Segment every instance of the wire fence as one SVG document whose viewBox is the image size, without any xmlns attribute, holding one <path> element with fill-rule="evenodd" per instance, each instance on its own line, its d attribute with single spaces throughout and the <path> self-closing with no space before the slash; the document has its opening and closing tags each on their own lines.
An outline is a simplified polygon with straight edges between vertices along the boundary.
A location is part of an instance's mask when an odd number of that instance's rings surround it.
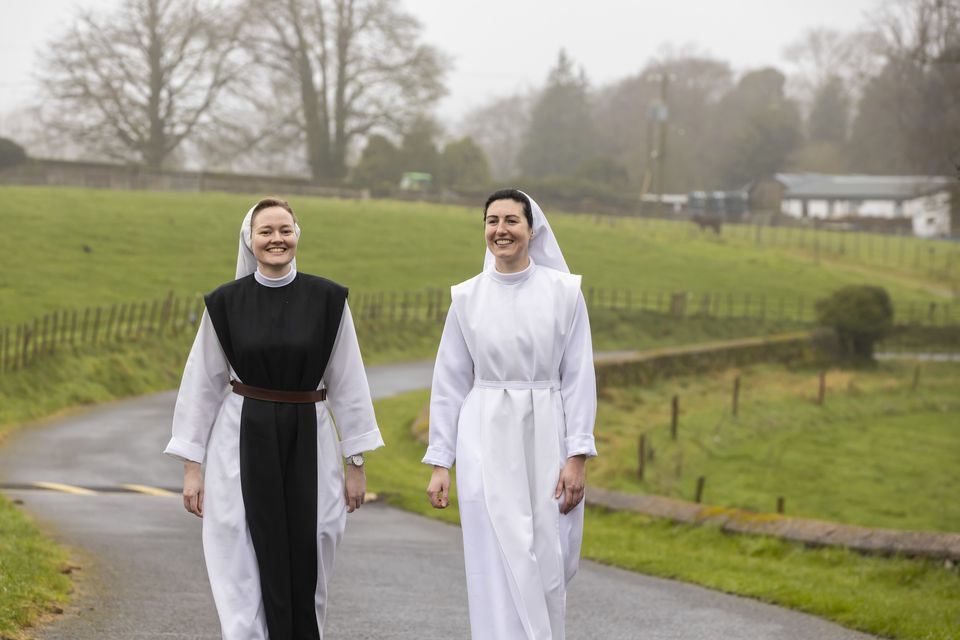
<svg viewBox="0 0 960 640">
<path fill-rule="evenodd" d="M 677 318 L 702 317 L 721 319 L 746 319 L 816 323 L 815 299 L 802 296 L 776 296 L 746 292 L 726 293 L 722 292 L 700 293 L 665 291 L 638 291 L 627 289 L 586 287 L 583 293 L 589 311 L 651 312 Z M 421 292 L 388 292 L 359 294 L 351 298 L 350 305 L 353 315 L 359 320 L 383 320 L 391 322 L 402 322 L 408 320 L 444 320 L 450 301 L 448 289 L 432 289 Z M 931 326 L 949 326 L 959 321 L 950 302 L 918 301 L 894 300 L 895 321 L 900 324 Z"/>
<path fill-rule="evenodd" d="M 779 248 L 799 252 L 814 259 L 875 267 L 885 267 L 914 273 L 942 282 L 960 285 L 960 242 L 941 239 L 919 238 L 906 233 L 887 233 L 808 226 L 747 223 L 723 221 L 717 230 L 705 225 L 700 229 L 695 222 L 648 217 L 598 216 L 594 217 L 596 224 L 637 229 L 642 235 L 659 239 L 684 242 L 702 238 L 714 238 L 719 241 L 745 246 Z"/>
<path fill-rule="evenodd" d="M 22 323 L 0 329 L 0 373 L 22 369 L 51 356 L 95 345 L 141 339 L 171 337 L 194 331 L 205 306 L 200 295 L 178 297 L 171 293 L 164 298 L 135 302 L 55 311 Z M 590 314 L 613 313 L 628 321 L 642 322 L 646 313 L 668 318 L 747 319 L 768 322 L 814 323 L 816 319 L 815 300 L 799 296 L 773 296 L 746 292 L 726 293 L 654 292 L 588 287 L 583 292 Z M 443 323 L 450 303 L 449 289 L 428 289 L 420 291 L 356 293 L 348 300 L 352 313 L 359 326 L 402 326 L 416 323 Z M 950 303 L 923 301 L 895 301 L 896 324 L 927 327 L 949 327 L 959 322 Z"/>
</svg>

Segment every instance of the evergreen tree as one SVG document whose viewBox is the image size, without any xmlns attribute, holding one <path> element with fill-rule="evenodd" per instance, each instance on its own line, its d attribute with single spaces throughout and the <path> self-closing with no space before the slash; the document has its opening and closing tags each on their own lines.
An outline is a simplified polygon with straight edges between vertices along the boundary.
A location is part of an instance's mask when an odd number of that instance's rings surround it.
<svg viewBox="0 0 960 640">
<path fill-rule="evenodd" d="M 561 50 L 555 67 L 550 71 L 546 86 L 535 105 L 531 114 L 530 126 L 525 136 L 519 159 L 521 170 L 525 176 L 540 177 L 551 175 L 570 175 L 585 158 L 591 157 L 597 145 L 591 118 L 587 81 L 584 72 L 577 73 L 570 58 Z"/>
<path fill-rule="evenodd" d="M 440 159 L 440 182 L 443 186 L 476 188 L 490 183 L 490 168 L 483 150 L 469 137 L 465 137 L 446 145 Z"/>
<path fill-rule="evenodd" d="M 841 79 L 833 76 L 816 92 L 808 121 L 808 136 L 810 140 L 841 143 L 847 138 L 847 123 L 849 111 L 849 99 Z"/>
<path fill-rule="evenodd" d="M 398 186 L 403 170 L 399 149 L 386 137 L 375 133 L 369 137 L 359 162 L 354 169 L 351 181 L 356 185 L 387 190 Z"/>
<path fill-rule="evenodd" d="M 721 114 L 727 134 L 722 143 L 727 162 L 723 169 L 725 185 L 730 188 L 740 187 L 754 180 L 786 168 L 788 158 L 801 142 L 800 119 L 796 105 L 784 96 L 785 76 L 774 68 L 768 68 L 746 74 L 732 91 L 724 97 L 721 106 Z"/>
<path fill-rule="evenodd" d="M 404 172 L 415 172 L 430 173 L 436 179 L 440 164 L 439 160 L 440 154 L 434 141 L 439 133 L 439 129 L 435 122 L 425 117 L 419 117 L 412 124 L 403 137 L 400 152 L 400 158 Z"/>
</svg>

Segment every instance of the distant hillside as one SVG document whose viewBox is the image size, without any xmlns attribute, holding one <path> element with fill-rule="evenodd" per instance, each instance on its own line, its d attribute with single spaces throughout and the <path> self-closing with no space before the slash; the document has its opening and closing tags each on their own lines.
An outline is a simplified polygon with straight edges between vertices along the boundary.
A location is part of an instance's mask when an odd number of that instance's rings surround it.
<svg viewBox="0 0 960 640">
<path fill-rule="evenodd" d="M 169 291 L 181 294 L 207 291 L 234 276 L 239 223 L 255 198 L 214 193 L 192 194 L 0 186 L 4 243 L 0 272 L 0 326 L 20 322 L 52 310 L 158 297 Z M 896 300 L 947 301 L 960 273 L 959 250 L 946 244 L 887 238 L 888 250 L 844 256 L 828 252 L 822 236 L 804 248 L 771 245 L 772 234 L 759 245 L 751 228 L 725 226 L 720 238 L 682 222 L 631 220 L 547 213 L 573 271 L 584 274 L 584 287 L 656 292 L 688 291 L 700 294 L 731 293 L 814 298 L 847 283 L 883 284 Z M 338 200 L 300 197 L 290 199 L 303 225 L 298 268 L 345 283 L 354 293 L 445 288 L 476 273 L 481 268 L 483 249 L 480 203 L 474 208 L 375 200 Z M 912 258 L 925 252 L 936 246 L 938 266 Z"/>
</svg>

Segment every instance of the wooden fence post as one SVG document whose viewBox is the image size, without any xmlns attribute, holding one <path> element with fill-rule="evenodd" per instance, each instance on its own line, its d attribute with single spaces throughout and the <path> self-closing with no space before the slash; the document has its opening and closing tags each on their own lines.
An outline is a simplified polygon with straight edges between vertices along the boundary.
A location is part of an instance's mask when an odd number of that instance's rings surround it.
<svg viewBox="0 0 960 640">
<path fill-rule="evenodd" d="M 734 380 L 732 400 L 732 413 L 733 417 L 738 417 L 738 405 L 740 389 L 740 376 L 738 375 Z"/>
<path fill-rule="evenodd" d="M 56 352 L 57 342 L 58 335 L 60 331 L 61 325 L 59 317 L 61 315 L 56 311 L 52 314 L 51 319 L 50 338 L 49 345 L 46 351 L 49 356 Z"/>
<path fill-rule="evenodd" d="M 147 325 L 147 329 L 149 333 L 158 333 L 159 316 L 161 307 L 161 303 L 158 299 L 152 300 L 151 308 Z"/>
<path fill-rule="evenodd" d="M 18 369 L 24 367 L 25 353 L 25 346 L 26 340 L 25 335 L 26 329 L 25 325 L 17 325 L 17 337 L 14 354 L 14 363 Z"/>
<path fill-rule="evenodd" d="M 644 479 L 645 466 L 646 458 L 646 444 L 645 435 L 641 434 L 639 437 L 638 450 L 638 479 L 642 482 Z"/>
<path fill-rule="evenodd" d="M 49 343 L 48 326 L 50 315 L 46 313 L 43 318 L 41 333 L 41 338 L 39 348 L 39 354 L 41 358 L 45 355 L 49 353 L 50 346 Z"/>
<path fill-rule="evenodd" d="M 30 337 L 31 335 L 32 345 L 30 363 L 33 364 L 37 361 L 37 355 L 39 339 L 39 319 L 35 317 Z"/>
<path fill-rule="evenodd" d="M 817 400 L 817 405 L 820 406 L 824 405 L 826 385 L 825 383 L 826 375 L 826 370 L 821 370 L 819 377 L 819 384 Z"/>
<path fill-rule="evenodd" d="M 158 334 L 162 336 L 165 328 L 172 317 L 173 312 L 174 296 L 173 291 L 171 290 L 164 301 L 161 309 L 159 323 L 157 329 Z"/>
<path fill-rule="evenodd" d="M 109 341 L 113 327 L 114 320 L 116 316 L 117 309 L 117 305 L 113 304 L 110 309 L 110 313 L 109 314 L 105 325 L 104 338 L 105 340 Z"/>
<path fill-rule="evenodd" d="M 784 497 L 780 496 L 777 499 L 776 513 L 783 515 L 785 511 L 785 501 Z"/>
<path fill-rule="evenodd" d="M 118 340 L 122 335 L 123 328 L 123 324 L 127 311 L 127 303 L 121 304 L 117 319 L 113 336 L 113 340 Z"/>
<path fill-rule="evenodd" d="M 678 395 L 674 395 L 672 399 L 671 407 L 671 439 L 675 441 L 677 438 L 679 406 L 679 399 Z"/>
<path fill-rule="evenodd" d="M 179 332 L 180 324 L 180 312 L 181 298 L 174 298 L 170 310 L 168 324 L 169 322 L 170 335 L 176 336 Z"/>
<path fill-rule="evenodd" d="M 87 307 L 84 312 L 81 328 L 80 339 L 80 343 L 82 344 L 86 343 L 89 318 L 91 309 L 90 307 Z"/>
<path fill-rule="evenodd" d="M 145 301 L 141 303 L 140 310 L 140 315 L 139 320 L 137 324 L 136 335 L 137 338 L 140 338 L 142 334 L 147 314 L 148 303 Z"/>
<path fill-rule="evenodd" d="M 91 343 L 95 344 L 97 340 L 99 331 L 102 308 L 98 306 L 96 309 L 91 339 Z"/>
<path fill-rule="evenodd" d="M 701 503 L 702 501 L 705 482 L 705 477 L 700 475 L 697 479 L 695 498 L 695 503 Z"/>
</svg>

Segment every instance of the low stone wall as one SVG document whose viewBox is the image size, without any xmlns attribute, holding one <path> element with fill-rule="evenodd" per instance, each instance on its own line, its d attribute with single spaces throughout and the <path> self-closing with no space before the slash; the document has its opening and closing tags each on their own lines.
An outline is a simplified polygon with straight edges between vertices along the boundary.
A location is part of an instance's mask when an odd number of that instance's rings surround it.
<svg viewBox="0 0 960 640">
<path fill-rule="evenodd" d="M 590 487 L 586 493 L 587 504 L 615 510 L 628 511 L 690 524 L 716 524 L 724 531 L 746 534 L 766 535 L 814 546 L 840 546 L 865 553 L 883 555 L 898 555 L 960 561 L 960 534 L 935 532 L 909 531 L 870 528 L 824 521 L 753 512 L 737 509 L 716 507 L 659 496 L 632 494 Z"/>
<path fill-rule="evenodd" d="M 675 375 L 694 375 L 698 373 L 753 363 L 774 361 L 785 363 L 814 358 L 814 351 L 811 332 L 803 331 L 764 337 L 758 337 L 631 352 L 620 352 L 600 355 L 595 360 L 598 387 L 611 386 L 627 386 L 646 383 L 658 377 L 667 377 Z"/>
<path fill-rule="evenodd" d="M 34 159 L 24 164 L 0 170 L 0 184 L 40 186 L 60 186 L 125 190 L 179 191 L 194 192 L 215 191 L 233 193 L 252 193 L 281 196 L 302 195 L 323 197 L 364 198 L 368 196 L 366 191 L 319 184 L 306 178 L 190 171 L 152 170 L 136 165 L 120 165 L 105 163 Z"/>
</svg>

